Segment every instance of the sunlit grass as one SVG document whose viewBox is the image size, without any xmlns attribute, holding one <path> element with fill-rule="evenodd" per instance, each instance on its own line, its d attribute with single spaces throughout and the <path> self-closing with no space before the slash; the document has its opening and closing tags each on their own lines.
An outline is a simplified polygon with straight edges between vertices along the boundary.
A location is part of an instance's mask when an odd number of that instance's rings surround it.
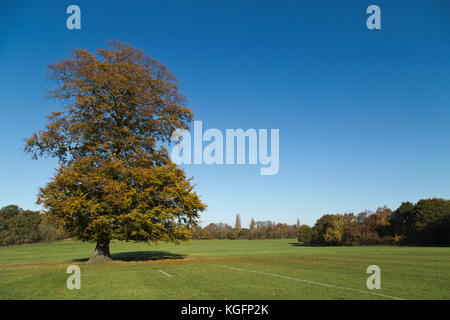
<svg viewBox="0 0 450 320">
<path fill-rule="evenodd" d="M 247 241 L 213 240 L 195 241 L 178 245 L 162 243 L 157 245 L 117 242 L 111 243 L 111 252 L 115 261 L 106 264 L 92 265 L 86 263 L 94 248 L 94 244 L 75 241 L 63 241 L 20 246 L 0 247 L 0 299 L 387 299 L 382 297 L 363 292 L 346 290 L 342 287 L 407 299 L 450 299 L 450 248 L 424 247 L 296 247 L 294 239 Z M 69 290 L 66 286 L 66 267 L 75 263 L 81 267 L 81 290 Z M 366 286 L 366 268 L 373 263 L 381 267 L 381 290 L 369 290 Z M 331 285 L 325 286 L 311 283 L 310 281 Z"/>
</svg>

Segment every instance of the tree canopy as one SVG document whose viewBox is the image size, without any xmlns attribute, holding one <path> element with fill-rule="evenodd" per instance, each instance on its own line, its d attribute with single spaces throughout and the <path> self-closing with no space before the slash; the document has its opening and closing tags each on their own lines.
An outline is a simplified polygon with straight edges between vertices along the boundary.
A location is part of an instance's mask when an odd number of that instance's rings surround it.
<svg viewBox="0 0 450 320">
<path fill-rule="evenodd" d="M 166 148 L 174 130 L 186 129 L 193 118 L 192 111 L 185 106 L 185 97 L 178 92 L 175 77 L 165 66 L 129 45 L 112 41 L 109 48 L 97 50 L 97 56 L 85 50 L 74 50 L 73 56 L 49 66 L 50 76 L 56 83 L 56 88 L 49 91 L 51 97 L 62 104 L 62 110 L 54 111 L 47 117 L 49 121 L 44 130 L 40 130 L 27 140 L 25 149 L 35 157 L 48 156 L 59 158 L 60 165 L 56 174 L 46 187 L 40 189 L 38 201 L 50 216 L 60 220 L 65 230 L 71 235 L 82 240 L 97 241 L 97 247 L 91 261 L 106 260 L 110 256 L 109 243 L 111 239 L 142 241 L 177 241 L 189 239 L 192 228 L 198 224 L 199 213 L 206 208 L 183 171 L 171 162 Z"/>
<path fill-rule="evenodd" d="M 381 244 L 403 244 L 426 245 L 450 245 L 450 200 L 436 198 L 419 200 L 416 204 L 409 202 L 403 202 L 397 210 L 392 211 L 385 206 L 378 208 L 375 212 L 365 211 L 356 215 L 352 213 L 340 214 L 327 214 L 318 219 L 313 227 L 310 241 L 306 241 L 308 233 L 307 229 L 299 231 L 299 241 L 306 244 L 310 243 L 322 245 L 358 245 Z"/>
</svg>

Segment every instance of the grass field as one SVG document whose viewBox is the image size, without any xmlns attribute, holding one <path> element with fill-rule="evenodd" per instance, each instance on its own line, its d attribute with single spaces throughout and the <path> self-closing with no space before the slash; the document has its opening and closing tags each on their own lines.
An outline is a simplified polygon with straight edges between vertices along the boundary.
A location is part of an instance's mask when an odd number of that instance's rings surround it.
<svg viewBox="0 0 450 320">
<path fill-rule="evenodd" d="M 111 252 L 115 261 L 107 264 L 91 265 L 84 262 L 93 252 L 94 244 L 70 241 L 6 247 L 0 247 L 0 299 L 390 299 L 394 298 L 411 299 L 450 299 L 450 248 L 423 247 L 305 247 L 296 245 L 294 239 L 248 241 L 212 240 L 194 241 L 180 245 L 166 244 L 153 245 L 119 242 L 111 243 Z M 66 269 L 71 263 L 81 267 L 81 290 L 69 290 L 66 286 Z M 381 289 L 367 290 L 366 281 L 370 275 L 366 273 L 366 267 L 373 264 L 381 267 Z"/>
</svg>

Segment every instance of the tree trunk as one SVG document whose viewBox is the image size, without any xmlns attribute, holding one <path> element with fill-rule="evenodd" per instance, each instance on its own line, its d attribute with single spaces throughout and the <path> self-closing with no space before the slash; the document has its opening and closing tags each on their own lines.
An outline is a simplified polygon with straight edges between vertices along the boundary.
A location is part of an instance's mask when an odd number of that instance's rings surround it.
<svg viewBox="0 0 450 320">
<path fill-rule="evenodd" d="M 103 241 L 98 241 L 96 245 L 96 247 L 93 254 L 89 260 L 88 263 L 100 263 L 107 262 L 112 260 L 111 257 L 109 249 L 110 240 L 105 240 Z"/>
</svg>

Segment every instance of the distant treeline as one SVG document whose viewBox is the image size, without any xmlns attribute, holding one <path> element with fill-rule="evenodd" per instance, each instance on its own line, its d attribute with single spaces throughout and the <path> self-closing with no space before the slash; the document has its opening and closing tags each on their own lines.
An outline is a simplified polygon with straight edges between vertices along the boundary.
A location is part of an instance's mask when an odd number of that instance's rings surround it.
<svg viewBox="0 0 450 320">
<path fill-rule="evenodd" d="M 385 206 L 379 208 L 375 211 L 365 211 L 358 214 L 349 213 L 341 214 L 326 214 L 317 220 L 314 226 L 300 225 L 299 219 L 296 225 L 266 221 L 256 221 L 252 218 L 249 228 L 241 228 L 240 215 L 236 216 L 236 223 L 234 227 L 223 223 L 212 223 L 203 228 L 197 229 L 193 235 L 193 239 L 260 239 L 297 238 L 301 244 L 310 245 L 344 245 L 348 246 L 359 245 L 404 245 L 408 244 L 415 245 L 450 245 L 450 200 L 434 198 L 419 201 L 415 204 L 408 202 L 403 202 L 399 208 L 393 211 Z"/>
<path fill-rule="evenodd" d="M 292 238 L 296 238 L 298 234 L 298 228 L 294 225 L 290 225 L 283 223 L 277 223 L 270 221 L 252 221 L 250 228 L 234 228 L 227 224 L 223 223 L 211 223 L 207 226 L 196 230 L 193 235 L 193 239 L 199 239 L 203 240 L 210 239 L 220 239 L 239 240 L 246 239 L 250 240 L 257 239 L 269 239 Z"/>
<path fill-rule="evenodd" d="M 304 225 L 299 228 L 298 241 L 304 244 L 335 245 L 348 245 L 395 244 L 426 245 L 450 245 L 450 200 L 434 198 L 419 201 L 415 204 L 408 202 L 403 202 L 399 208 L 394 211 L 386 207 L 379 208 L 376 212 L 365 211 L 356 215 L 352 213 L 340 214 L 327 214 L 321 217 L 312 228 Z"/>
<path fill-rule="evenodd" d="M 385 206 L 379 208 L 375 211 L 365 211 L 358 214 L 349 213 L 341 214 L 326 214 L 317 220 L 314 226 L 302 225 L 298 219 L 296 225 L 291 225 L 269 221 L 256 221 L 252 218 L 249 228 L 242 228 L 240 215 L 236 215 L 236 222 L 234 227 L 224 223 L 211 223 L 205 227 L 194 230 L 192 239 L 246 239 L 250 240 L 259 239 L 298 238 L 298 242 L 305 245 L 374 245 L 378 244 L 391 245 L 450 245 L 450 200 L 434 198 L 419 201 L 415 204 L 408 202 L 403 202 L 400 207 L 393 211 Z M 50 222 L 45 215 L 36 211 L 24 210 L 15 205 L 10 205 L 0 209 L 0 245 L 8 245 L 57 240 L 67 238 L 65 234 L 61 232 L 55 222 Z"/>
<path fill-rule="evenodd" d="M 64 239 L 66 236 L 58 230 L 57 226 L 49 222 L 45 215 L 39 213 L 38 211 L 24 210 L 15 205 L 10 205 L 0 209 L 0 246 L 22 244 L 43 241 L 50 241 Z"/>
</svg>

